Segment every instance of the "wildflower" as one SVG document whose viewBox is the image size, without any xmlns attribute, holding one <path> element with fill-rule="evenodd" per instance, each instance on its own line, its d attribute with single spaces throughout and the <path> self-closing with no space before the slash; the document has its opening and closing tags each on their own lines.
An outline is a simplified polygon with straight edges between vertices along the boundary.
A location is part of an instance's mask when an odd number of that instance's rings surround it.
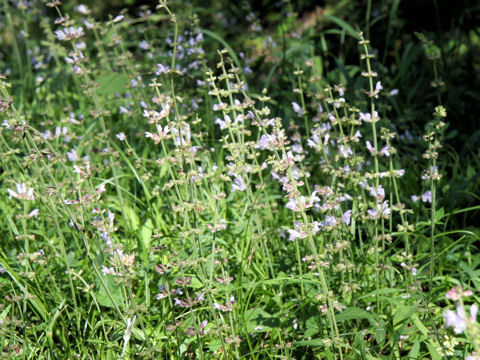
<svg viewBox="0 0 480 360">
<path fill-rule="evenodd" d="M 344 222 L 347 227 L 350 223 L 351 219 L 352 210 L 347 210 L 342 216 L 342 222 Z"/>
<path fill-rule="evenodd" d="M 220 129 L 223 130 L 227 128 L 231 125 L 232 122 L 230 117 L 227 115 L 225 115 L 224 120 L 222 120 L 218 118 L 215 119 L 215 124 L 219 125 Z"/>
<path fill-rule="evenodd" d="M 384 189 L 380 184 L 377 188 L 373 187 L 370 188 L 370 190 L 369 194 L 374 197 L 380 202 L 385 198 L 385 191 Z"/>
<path fill-rule="evenodd" d="M 33 200 L 34 200 L 33 188 L 26 188 L 26 183 L 21 183 L 23 184 L 16 184 L 16 188 L 17 192 L 14 191 L 10 189 L 7 189 L 7 190 L 9 194 L 9 200 L 13 197 L 18 199 Z"/>
<path fill-rule="evenodd" d="M 399 94 L 399 90 L 397 89 L 392 89 L 390 92 L 390 96 L 395 96 Z"/>
<path fill-rule="evenodd" d="M 446 294 L 446 298 L 454 301 L 458 301 L 459 300 L 463 297 L 468 297 L 473 295 L 473 292 L 470 290 L 466 290 L 464 291 L 460 285 L 449 290 Z"/>
<path fill-rule="evenodd" d="M 124 19 L 124 15 L 119 15 L 117 16 L 113 19 L 113 23 L 117 23 L 123 20 Z"/>
<path fill-rule="evenodd" d="M 429 202 L 427 203 L 432 203 L 432 192 L 430 191 L 425 192 L 423 195 L 421 195 L 422 202 L 426 203 Z"/>
<path fill-rule="evenodd" d="M 214 104 L 213 107 L 213 111 L 217 111 L 224 110 L 227 108 L 227 104 L 222 102 L 218 103 L 220 104 Z"/>
<path fill-rule="evenodd" d="M 310 197 L 308 204 L 305 197 L 301 195 L 298 199 L 298 200 L 294 198 L 291 198 L 286 205 L 286 208 L 296 212 L 310 208 L 313 206 L 314 202 L 318 202 L 320 200 L 316 195 L 316 191 L 314 191 Z"/>
<path fill-rule="evenodd" d="M 377 111 L 375 111 L 372 118 L 372 115 L 369 113 L 365 113 L 359 112 L 359 121 L 370 122 L 376 122 L 380 120 L 379 116 Z"/>
<path fill-rule="evenodd" d="M 120 141 L 124 141 L 126 140 L 126 136 L 125 136 L 124 132 L 121 132 L 116 135 L 116 136 L 119 140 Z"/>
<path fill-rule="evenodd" d="M 64 30 L 59 30 L 55 31 L 58 40 L 62 41 L 66 41 L 79 38 L 84 35 L 84 32 L 82 27 L 78 27 L 76 28 L 72 26 L 70 27 L 62 29 Z"/>
<path fill-rule="evenodd" d="M 236 175 L 233 182 L 231 192 L 239 191 L 243 191 L 242 192 L 246 190 L 246 186 L 243 180 L 240 176 Z"/>
<path fill-rule="evenodd" d="M 294 241 L 297 239 L 303 239 L 307 237 L 308 235 L 308 233 L 304 231 L 292 229 L 289 229 L 288 231 L 289 235 L 289 239 L 290 241 Z"/>
<path fill-rule="evenodd" d="M 464 311 L 460 303 L 457 303 L 457 308 L 456 312 L 455 312 L 451 310 L 447 310 L 444 315 L 445 321 L 445 326 L 446 328 L 451 327 L 453 327 L 453 329 L 456 334 L 460 334 L 461 333 L 467 328 L 467 324 Z"/>
<path fill-rule="evenodd" d="M 382 86 L 380 81 L 379 80 L 376 84 L 375 88 L 373 92 L 373 96 L 374 98 L 378 98 L 379 91 L 380 92 L 383 88 L 383 86 Z M 367 92 L 368 95 L 370 95 L 370 92 Z"/>
<path fill-rule="evenodd" d="M 34 209 L 34 210 L 30 212 L 27 216 L 29 218 L 33 217 L 37 218 L 39 214 L 39 209 Z"/>
<path fill-rule="evenodd" d="M 75 6 L 75 10 L 81 14 L 86 15 L 87 15 L 91 12 L 90 11 L 86 5 L 82 4 L 81 4 L 76 7 Z"/>
<path fill-rule="evenodd" d="M 104 276 L 111 275 L 116 275 L 116 273 L 113 267 L 111 267 L 109 268 L 103 265 L 102 266 L 102 272 Z"/>
<path fill-rule="evenodd" d="M 157 64 L 157 68 L 156 75 L 162 75 L 160 74 L 168 73 L 170 71 L 170 67 L 167 65 L 165 66 L 161 64 Z"/>
<path fill-rule="evenodd" d="M 352 150 L 349 146 L 344 146 L 343 144 L 339 146 L 339 151 L 344 158 L 348 158 L 351 155 L 353 155 L 353 151 Z"/>
<path fill-rule="evenodd" d="M 337 220 L 334 216 L 328 215 L 327 215 L 324 221 L 320 223 L 320 227 L 324 228 L 327 227 L 333 227 L 336 225 L 337 221 Z"/>
<path fill-rule="evenodd" d="M 298 116 L 303 116 L 304 112 L 304 110 L 295 102 L 293 102 L 291 103 L 294 111 Z"/>
<path fill-rule="evenodd" d="M 69 152 L 67 152 L 67 157 L 69 161 L 74 162 L 78 160 L 78 156 L 75 150 L 76 149 L 73 149 Z"/>
<path fill-rule="evenodd" d="M 375 150 L 373 146 L 371 145 L 370 141 L 366 141 L 366 145 L 368 150 L 369 150 L 370 154 L 373 155 L 375 154 Z"/>
</svg>

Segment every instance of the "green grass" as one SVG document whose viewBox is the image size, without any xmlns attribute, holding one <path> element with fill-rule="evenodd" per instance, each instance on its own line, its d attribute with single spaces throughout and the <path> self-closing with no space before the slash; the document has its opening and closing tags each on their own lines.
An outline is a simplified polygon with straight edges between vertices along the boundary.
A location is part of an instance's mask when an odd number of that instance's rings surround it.
<svg viewBox="0 0 480 360">
<path fill-rule="evenodd" d="M 478 300 L 480 258 L 477 254 L 480 232 L 474 220 L 480 208 L 476 191 L 480 166 L 475 145 L 455 148 L 449 118 L 454 111 L 442 102 L 449 90 L 428 85 L 442 83 L 443 50 L 425 35 L 401 48 L 390 33 L 385 38 L 385 51 L 376 54 L 365 34 L 376 34 L 376 26 L 383 18 L 391 28 L 396 20 L 398 3 L 378 20 L 366 19 L 364 34 L 344 16 L 345 6 L 328 7 L 319 22 L 328 27 L 320 31 L 314 26 L 305 29 L 290 4 L 266 16 L 280 25 L 264 29 L 253 12 L 236 36 L 209 24 L 205 14 L 229 21 L 227 8 L 223 12 L 164 3 L 143 13 L 113 13 L 103 21 L 71 3 L 16 7 L 4 0 L 0 43 L 7 49 L 0 59 L 4 75 L 0 79 L 0 220 L 0 358 L 53 359 L 421 359 L 463 358 L 480 350 L 480 331 L 475 321 L 455 318 L 455 324 L 449 323 L 456 302 L 468 312 Z M 413 86 L 407 75 L 418 56 L 425 56 L 428 71 Z M 423 116 L 416 124 L 409 123 L 412 116 Z M 394 63 L 386 50 L 394 46 Z M 395 92 L 396 84 L 412 86 Z M 455 287 L 455 295 L 444 295 Z"/>
</svg>

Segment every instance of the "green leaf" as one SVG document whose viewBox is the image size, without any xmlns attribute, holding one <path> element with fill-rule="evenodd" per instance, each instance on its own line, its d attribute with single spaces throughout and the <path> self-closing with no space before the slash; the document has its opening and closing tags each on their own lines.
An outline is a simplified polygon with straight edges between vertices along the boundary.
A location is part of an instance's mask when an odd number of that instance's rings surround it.
<svg viewBox="0 0 480 360">
<path fill-rule="evenodd" d="M 411 319 L 412 316 L 415 312 L 417 308 L 414 304 L 414 306 L 408 306 L 398 305 L 398 309 L 396 310 L 394 314 L 393 319 L 394 326 L 396 326 L 405 321 Z"/>
<path fill-rule="evenodd" d="M 96 296 L 97 300 L 100 305 L 111 308 L 116 308 L 108 295 L 107 291 L 108 291 L 117 305 L 123 302 L 123 298 L 120 285 L 119 287 L 115 282 L 115 278 L 112 276 L 105 276 L 103 279 L 105 286 L 107 290 L 102 285 L 99 280 L 96 281 L 98 290 L 97 289 Z"/>
<path fill-rule="evenodd" d="M 273 316 L 262 309 L 256 308 L 258 309 L 251 309 L 246 312 L 245 316 L 246 326 L 247 332 L 261 331 L 264 332 L 269 331 L 277 326 L 279 322 L 278 318 Z M 259 327 L 261 327 L 261 330 L 254 330 Z"/>
<path fill-rule="evenodd" d="M 429 350 L 431 357 L 432 355 L 432 360 L 442 360 L 442 357 L 438 352 L 435 345 L 433 343 L 429 342 L 428 344 L 427 342 L 427 346 Z"/>
<path fill-rule="evenodd" d="M 307 340 L 295 341 L 294 344 L 300 346 L 322 347 L 324 346 L 324 339 L 322 338 L 317 338 L 315 339 Z"/>
<path fill-rule="evenodd" d="M 380 320 L 378 323 L 375 333 L 376 338 L 377 342 L 381 345 L 384 343 L 386 335 L 386 324 L 384 320 L 380 319 Z"/>
<path fill-rule="evenodd" d="M 435 221 L 437 222 L 441 220 L 443 218 L 444 214 L 444 209 L 443 207 L 439 209 L 435 212 Z"/>
<path fill-rule="evenodd" d="M 144 251 L 148 251 L 150 248 L 153 230 L 153 224 L 151 219 L 149 218 L 141 228 L 140 232 L 140 236 L 141 246 Z"/>
<path fill-rule="evenodd" d="M 118 73 L 110 73 L 99 77 L 96 81 L 98 82 L 99 86 L 97 90 L 97 94 L 102 95 L 110 95 L 114 94 L 118 92 L 124 92 L 125 89 L 128 82 L 126 75 Z"/>
<path fill-rule="evenodd" d="M 126 205 L 124 205 L 124 212 L 128 218 L 128 219 L 133 231 L 137 231 L 139 226 L 139 218 L 135 210 L 130 207 Z"/>
<path fill-rule="evenodd" d="M 11 305 L 8 305 L 5 309 L 0 315 L 0 321 L 4 322 L 10 309 Z"/>
<path fill-rule="evenodd" d="M 332 15 L 325 15 L 326 18 L 340 26 L 340 28 L 344 30 L 347 33 L 354 38 L 359 40 L 360 38 L 357 31 L 350 25 L 344 21 L 337 17 Z"/>
<path fill-rule="evenodd" d="M 416 340 L 409 353 L 408 356 L 409 359 L 417 359 L 420 349 L 420 344 L 418 340 Z"/>
<path fill-rule="evenodd" d="M 339 322 L 355 319 L 366 319 L 370 321 L 371 323 L 375 321 L 373 316 L 369 313 L 361 308 L 352 307 L 346 309 L 340 313 L 336 315 L 336 321 Z"/>
</svg>

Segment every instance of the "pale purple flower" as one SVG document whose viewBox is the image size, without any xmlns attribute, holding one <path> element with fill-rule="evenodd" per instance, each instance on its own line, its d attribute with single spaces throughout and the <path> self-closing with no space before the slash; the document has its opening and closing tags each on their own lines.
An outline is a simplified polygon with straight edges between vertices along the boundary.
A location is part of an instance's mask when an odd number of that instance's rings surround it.
<svg viewBox="0 0 480 360">
<path fill-rule="evenodd" d="M 213 110 L 216 111 L 225 110 L 227 108 L 227 104 L 222 102 L 218 103 L 220 104 L 214 104 L 213 106 Z"/>
<path fill-rule="evenodd" d="M 139 48 L 143 50 L 147 50 L 150 46 L 146 40 L 142 40 L 139 44 Z"/>
<path fill-rule="evenodd" d="M 160 75 L 169 72 L 170 68 L 168 65 L 165 66 L 161 64 L 157 64 L 157 68 L 156 75 Z"/>
<path fill-rule="evenodd" d="M 247 189 L 245 184 L 243 180 L 240 176 L 236 175 L 233 182 L 231 192 L 240 191 L 244 191 Z"/>
<path fill-rule="evenodd" d="M 429 202 L 427 203 L 432 203 L 432 192 L 430 191 L 429 191 L 425 192 L 425 193 L 421 195 L 422 202 L 426 203 Z"/>
<path fill-rule="evenodd" d="M 302 108 L 295 102 L 293 102 L 291 103 L 294 111 L 298 116 L 303 116 L 304 112 Z"/>
<path fill-rule="evenodd" d="M 32 210 L 28 215 L 27 214 L 28 218 L 34 217 L 37 218 L 39 215 L 39 209 L 36 209 Z"/>
<path fill-rule="evenodd" d="M 353 151 L 352 150 L 349 146 L 344 146 L 342 143 L 339 147 L 339 151 L 344 158 L 348 158 L 351 155 L 353 155 Z"/>
<path fill-rule="evenodd" d="M 113 23 L 117 23 L 123 20 L 124 19 L 124 15 L 119 15 L 117 16 L 113 19 Z"/>
<path fill-rule="evenodd" d="M 34 189 L 32 188 L 26 188 L 26 183 L 21 183 L 23 184 L 16 184 L 16 192 L 10 189 L 7 189 L 7 190 L 9 194 L 9 200 L 13 197 L 18 199 L 33 200 L 34 200 L 34 192 L 33 194 Z"/>
<path fill-rule="evenodd" d="M 102 266 L 102 272 L 104 276 L 111 275 L 116 275 L 116 273 L 113 267 L 111 267 L 109 268 L 103 265 Z"/>
<path fill-rule="evenodd" d="M 220 129 L 222 130 L 226 129 L 230 126 L 232 122 L 230 116 L 226 115 L 225 114 L 224 120 L 222 120 L 218 118 L 215 119 L 215 124 L 219 125 Z"/>
<path fill-rule="evenodd" d="M 447 310 L 444 314 L 445 322 L 445 326 L 446 328 L 451 327 L 453 327 L 453 329 L 456 334 L 460 334 L 461 333 L 467 328 L 467 324 L 465 314 L 463 309 L 460 303 L 458 301 L 457 303 L 457 308 L 456 312 L 455 312 L 451 310 Z"/>
<path fill-rule="evenodd" d="M 71 151 L 69 152 L 67 152 L 67 157 L 69 161 L 74 162 L 78 160 L 78 156 L 75 150 L 76 149 L 71 149 Z"/>
<path fill-rule="evenodd" d="M 117 134 L 116 137 L 117 137 L 119 141 L 125 141 L 126 139 L 126 135 L 123 133 L 125 132 L 121 132 Z"/>
<path fill-rule="evenodd" d="M 91 12 L 90 11 L 86 5 L 82 4 L 81 4 L 76 7 L 75 6 L 75 10 L 81 14 L 86 15 L 87 15 Z"/>
<path fill-rule="evenodd" d="M 366 146 L 368 150 L 370 153 L 370 154 L 374 155 L 375 154 L 375 150 L 373 146 L 371 145 L 370 141 L 366 141 Z"/>
<path fill-rule="evenodd" d="M 70 27 L 64 28 L 63 30 L 59 30 L 55 31 L 58 40 L 63 41 L 67 41 L 72 39 L 76 39 L 84 35 L 84 32 L 82 27 L 78 27 L 76 28 L 72 26 Z"/>
<path fill-rule="evenodd" d="M 342 221 L 348 226 L 350 224 L 351 218 L 352 210 L 347 210 L 342 216 Z"/>
</svg>

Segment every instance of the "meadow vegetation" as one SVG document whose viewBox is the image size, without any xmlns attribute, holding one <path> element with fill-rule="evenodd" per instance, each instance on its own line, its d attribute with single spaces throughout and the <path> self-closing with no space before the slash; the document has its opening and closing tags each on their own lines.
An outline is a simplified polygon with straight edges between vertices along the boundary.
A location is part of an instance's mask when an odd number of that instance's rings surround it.
<svg viewBox="0 0 480 360">
<path fill-rule="evenodd" d="M 480 27 L 468 31 L 456 23 L 451 33 L 420 31 L 405 34 L 398 0 L 381 1 L 379 5 L 327 1 L 325 6 L 306 10 L 294 2 L 279 2 L 264 15 L 245 2 L 241 6 L 164 0 L 149 6 L 126 0 L 127 9 L 91 3 L 2 0 L 0 32 L 0 359 L 480 359 L 480 327 L 476 320 L 480 292 L 479 217 L 480 129 L 474 124 L 477 95 L 471 86 L 478 84 Z M 456 67 L 463 64 L 476 71 L 470 75 Z M 470 86 L 457 80 L 470 77 Z"/>
</svg>

